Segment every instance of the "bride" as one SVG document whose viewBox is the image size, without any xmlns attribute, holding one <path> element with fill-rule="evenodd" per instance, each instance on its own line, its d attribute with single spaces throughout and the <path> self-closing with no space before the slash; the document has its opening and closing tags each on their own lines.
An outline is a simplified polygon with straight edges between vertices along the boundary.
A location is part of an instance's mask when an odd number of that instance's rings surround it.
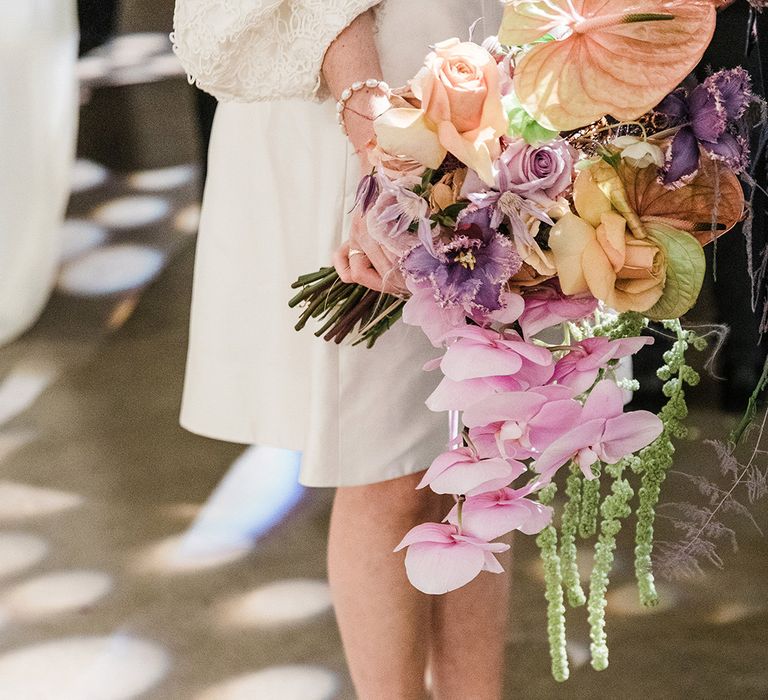
<svg viewBox="0 0 768 700">
<path fill-rule="evenodd" d="M 195 267 L 188 359 L 180 421 L 191 432 L 234 442 L 274 446 L 303 451 L 301 482 L 309 486 L 337 487 L 329 534 L 328 567 L 335 608 L 353 681 L 360 699 L 425 698 L 425 672 L 429 667 L 435 698 L 500 698 L 508 596 L 507 576 L 483 576 L 459 591 L 432 599 L 409 586 L 401 555 L 392 552 L 407 530 L 448 510 L 438 496 L 414 489 L 433 456 L 443 450 L 448 435 L 443 415 L 430 414 L 423 404 L 437 380 L 420 369 L 435 353 L 419 329 L 398 324 L 370 350 L 333 345 L 293 331 L 294 315 L 287 307 L 291 282 L 299 275 L 333 262 L 344 279 L 391 292 L 398 282 L 387 256 L 367 234 L 362 220 L 351 212 L 366 146 L 373 137 L 372 120 L 389 106 L 378 81 L 400 86 L 419 69 L 430 44 L 455 36 L 466 39 L 476 19 L 475 40 L 497 32 L 501 17 L 501 3 L 490 0 L 177 0 L 173 45 L 193 81 L 220 99 L 212 140 Z M 341 107 L 346 137 L 337 124 L 337 99 L 359 80 L 375 85 L 354 91 Z"/>
</svg>

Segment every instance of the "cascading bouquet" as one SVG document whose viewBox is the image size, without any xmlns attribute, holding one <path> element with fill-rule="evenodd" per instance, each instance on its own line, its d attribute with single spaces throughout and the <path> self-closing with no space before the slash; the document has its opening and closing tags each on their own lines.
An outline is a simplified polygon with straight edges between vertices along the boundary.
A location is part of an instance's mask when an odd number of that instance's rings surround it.
<svg viewBox="0 0 768 700">
<path fill-rule="evenodd" d="M 703 246 L 731 228 L 744 216 L 744 194 L 737 175 L 747 166 L 751 94 L 749 76 L 741 68 L 714 73 L 699 85 L 687 78 L 713 37 L 717 4 L 712 0 L 513 0 L 507 4 L 499 36 L 479 44 L 453 39 L 437 44 L 408 86 L 392 91 L 391 108 L 375 121 L 376 142 L 369 150 L 372 171 L 361 180 L 356 204 L 372 237 L 397 258 L 410 295 L 405 300 L 342 283 L 331 268 L 300 278 L 292 305 L 305 304 L 299 328 L 313 317 L 324 321 L 318 333 L 339 342 L 348 337 L 371 344 L 399 318 L 422 329 L 444 355 L 425 369 L 441 369 L 444 378 L 426 404 L 433 411 L 448 411 L 455 429 L 447 451 L 433 461 L 419 487 L 454 496 L 456 505 L 442 522 L 417 525 L 402 540 L 409 579 L 420 590 L 437 595 L 461 587 L 483 572 L 502 570 L 494 555 L 509 547 L 498 539 L 515 530 L 536 535 L 544 565 L 553 676 L 560 681 L 568 678 L 563 604 L 588 605 L 593 668 L 606 668 L 605 596 L 618 533 L 637 495 L 635 564 L 641 602 L 650 606 L 657 602 L 651 563 L 655 506 L 674 453 L 672 439 L 684 435 L 685 387 L 699 380 L 685 358 L 690 346 L 701 351 L 705 343 L 678 320 L 697 300 L 706 270 Z M 624 390 L 635 388 L 635 381 L 617 377 L 618 364 L 653 340 L 640 334 L 650 320 L 661 321 L 675 339 L 658 373 L 668 401 L 659 414 L 624 410 Z M 576 557 L 576 537 L 595 538 L 595 559 L 588 592 L 582 591 Z M 556 490 L 566 496 L 555 518 Z"/>
</svg>

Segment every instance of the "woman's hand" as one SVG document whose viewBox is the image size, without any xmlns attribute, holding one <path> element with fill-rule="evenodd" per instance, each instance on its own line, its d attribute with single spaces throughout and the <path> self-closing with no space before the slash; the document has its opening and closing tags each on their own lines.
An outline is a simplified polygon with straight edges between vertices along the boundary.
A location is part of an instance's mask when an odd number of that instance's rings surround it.
<svg viewBox="0 0 768 700">
<path fill-rule="evenodd" d="M 354 213 L 352 219 L 349 240 L 342 244 L 334 254 L 333 263 L 342 281 L 346 283 L 356 283 L 377 291 L 400 296 L 407 292 L 402 274 L 397 265 L 397 258 L 380 246 L 368 233 L 365 219 L 358 213 Z"/>
</svg>

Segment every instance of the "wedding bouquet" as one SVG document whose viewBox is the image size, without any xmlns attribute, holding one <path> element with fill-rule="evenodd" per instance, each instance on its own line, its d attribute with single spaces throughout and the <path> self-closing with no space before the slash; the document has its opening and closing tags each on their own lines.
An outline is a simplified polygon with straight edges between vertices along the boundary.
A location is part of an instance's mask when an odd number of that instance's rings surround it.
<svg viewBox="0 0 768 700">
<path fill-rule="evenodd" d="M 703 247 L 743 219 L 745 197 L 737 175 L 748 165 L 749 113 L 754 99 L 748 75 L 741 69 L 719 71 L 699 84 L 688 77 L 712 39 L 716 9 L 714 0 L 511 0 L 498 36 L 479 44 L 452 39 L 436 44 L 409 85 L 391 92 L 391 108 L 375 121 L 376 142 L 369 147 L 371 170 L 360 182 L 356 204 L 371 236 L 396 259 L 409 293 L 405 299 L 342 283 L 332 268 L 299 278 L 293 305 L 305 304 L 299 328 L 313 317 L 325 321 L 317 334 L 340 342 L 347 337 L 371 345 L 398 319 L 421 328 L 443 355 L 424 369 L 439 369 L 444 377 L 426 404 L 432 411 L 448 411 L 454 428 L 448 450 L 433 461 L 419 487 L 454 496 L 456 505 L 442 522 L 417 525 L 402 540 L 409 579 L 421 591 L 438 595 L 463 586 L 483 571 L 500 572 L 495 554 L 509 547 L 498 539 L 514 530 L 536 535 L 544 563 L 549 637 L 555 679 L 568 678 L 563 605 L 588 605 L 594 668 L 606 668 L 605 595 L 618 533 L 637 495 L 635 566 L 642 603 L 657 603 L 651 561 L 655 505 L 674 452 L 672 439 L 684 435 L 685 387 L 699 381 L 685 354 L 706 344 L 678 320 L 696 303 L 706 271 Z M 667 401 L 659 414 L 624 410 L 624 391 L 636 383 L 616 376 L 618 363 L 654 341 L 641 333 L 650 320 L 661 321 L 675 339 L 659 371 Z M 595 559 L 588 592 L 582 590 L 576 557 L 576 537 L 595 538 Z M 555 518 L 555 496 L 558 489 L 566 496 Z"/>
</svg>

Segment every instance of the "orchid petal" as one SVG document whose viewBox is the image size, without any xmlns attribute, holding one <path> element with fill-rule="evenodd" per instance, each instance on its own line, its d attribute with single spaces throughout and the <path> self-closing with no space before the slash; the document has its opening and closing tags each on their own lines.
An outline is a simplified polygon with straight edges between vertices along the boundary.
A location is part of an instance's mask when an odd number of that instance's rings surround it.
<svg viewBox="0 0 768 700">
<path fill-rule="evenodd" d="M 655 440 L 662 433 L 663 425 L 660 419 L 652 413 L 647 411 L 632 411 L 616 417 L 607 421 L 601 442 L 600 457 L 606 464 L 614 464 L 624 457 L 645 447 Z"/>
<path fill-rule="evenodd" d="M 582 417 L 584 421 L 589 421 L 595 419 L 605 419 L 612 418 L 623 413 L 623 395 L 616 383 L 610 380 L 601 380 L 590 393 L 585 403 Z"/>
</svg>

